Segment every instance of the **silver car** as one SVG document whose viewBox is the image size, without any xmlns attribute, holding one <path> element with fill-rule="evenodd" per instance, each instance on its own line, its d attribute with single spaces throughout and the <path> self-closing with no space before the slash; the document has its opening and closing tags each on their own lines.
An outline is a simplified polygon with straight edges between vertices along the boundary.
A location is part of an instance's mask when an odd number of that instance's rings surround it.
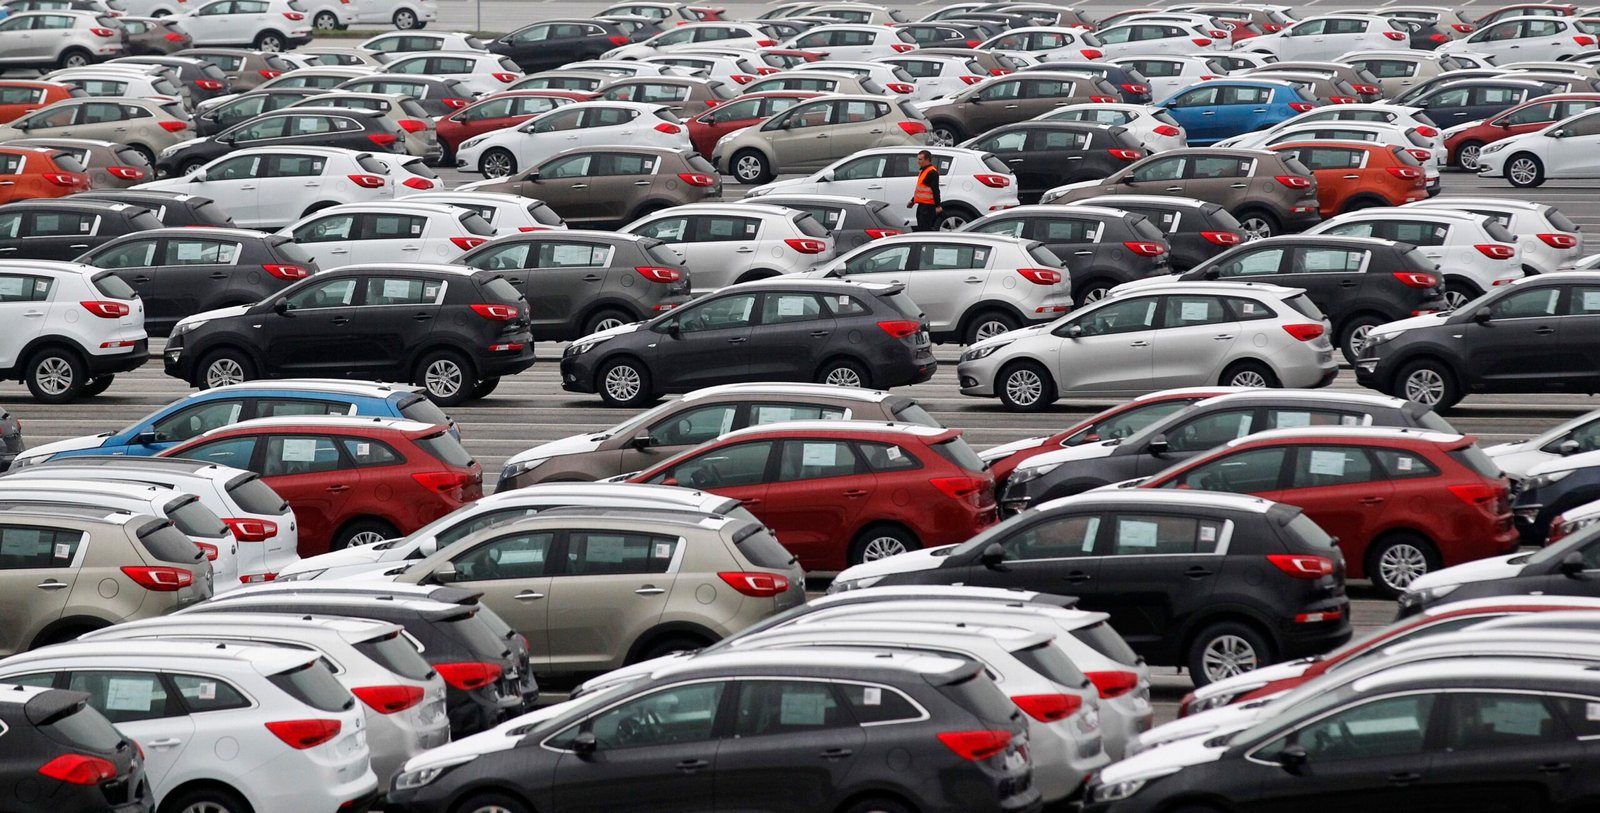
<svg viewBox="0 0 1600 813">
<path fill-rule="evenodd" d="M 831 234 L 808 213 L 776 206 L 739 203 L 697 203 L 670 208 L 651 214 L 624 227 L 622 231 L 660 240 L 681 256 L 691 272 L 692 296 L 699 296 L 732 284 L 809 270 L 834 258 L 834 242 Z"/>
<path fill-rule="evenodd" d="M 755 184 L 771 182 L 779 173 L 813 172 L 838 159 L 875 147 L 921 146 L 927 143 L 928 121 L 908 102 L 880 96 L 838 95 L 808 100 L 756 124 L 726 134 L 714 145 L 711 158 L 720 171 L 733 174 L 740 183 Z"/>
<path fill-rule="evenodd" d="M 63 10 L 19 13 L 0 20 L 0 66 L 41 68 L 60 67 L 79 67 L 123 56 L 126 45 L 126 33 L 112 16 L 96 12 Z"/>
<path fill-rule="evenodd" d="M 153 99 L 92 97 L 64 99 L 0 127 L 0 142 L 26 137 L 43 138 L 75 138 L 108 141 L 125 145 L 140 153 L 148 163 L 154 164 L 156 155 L 166 149 L 194 138 L 194 130 L 181 102 Z"/>
<path fill-rule="evenodd" d="M 312 96 L 288 106 L 293 107 L 313 107 L 373 110 L 382 113 L 407 135 L 405 146 L 409 154 L 435 162 L 442 158 L 443 152 L 437 137 L 435 121 L 414 98 L 398 94 L 364 93 L 340 91 Z"/>
</svg>

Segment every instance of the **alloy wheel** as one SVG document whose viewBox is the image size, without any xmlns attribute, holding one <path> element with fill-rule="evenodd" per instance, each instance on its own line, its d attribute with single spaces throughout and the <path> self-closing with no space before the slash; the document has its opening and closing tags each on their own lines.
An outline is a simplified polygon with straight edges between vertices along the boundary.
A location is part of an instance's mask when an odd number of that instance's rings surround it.
<svg viewBox="0 0 1600 813">
<path fill-rule="evenodd" d="M 614 400 L 621 402 L 628 402 L 638 397 L 641 387 L 641 380 L 638 370 L 626 365 L 619 365 L 609 370 L 605 376 L 604 385 L 607 392 Z"/>
<path fill-rule="evenodd" d="M 243 367 L 237 360 L 230 358 L 220 358 L 207 367 L 205 377 L 208 389 L 229 385 L 243 383 L 245 379 Z"/>
<path fill-rule="evenodd" d="M 853 387 L 858 388 L 862 386 L 861 376 L 853 369 L 841 366 L 830 370 L 823 381 L 827 384 L 845 387 Z"/>
<path fill-rule="evenodd" d="M 1247 369 L 1236 373 L 1229 382 L 1229 386 L 1255 388 L 1264 388 L 1268 386 L 1268 382 L 1263 374 L 1253 369 Z"/>
<path fill-rule="evenodd" d="M 1404 392 L 1407 399 L 1426 406 L 1434 406 L 1442 400 L 1445 389 L 1445 383 L 1442 376 L 1435 370 L 1424 368 L 1413 371 L 1406 379 L 1404 383 Z"/>
<path fill-rule="evenodd" d="M 981 341 L 987 339 L 1009 332 L 1010 328 L 1006 323 L 996 320 L 990 320 L 982 321 L 977 327 L 975 333 L 976 339 Z"/>
<path fill-rule="evenodd" d="M 41 361 L 36 370 L 36 380 L 40 390 L 51 396 L 60 396 L 69 390 L 73 384 L 73 372 L 70 364 L 66 359 L 59 357 L 48 357 Z"/>
<path fill-rule="evenodd" d="M 1397 543 L 1385 549 L 1378 563 L 1378 575 L 1383 583 L 1396 590 L 1403 591 L 1412 581 L 1428 572 L 1428 564 L 1425 554 L 1413 544 Z"/>
<path fill-rule="evenodd" d="M 1215 682 L 1254 670 L 1259 664 L 1259 657 L 1252 645 L 1242 637 L 1234 635 L 1222 635 L 1208 642 L 1202 656 L 1202 661 L 1208 682 Z"/>
<path fill-rule="evenodd" d="M 1536 163 L 1530 158 L 1519 158 L 1513 160 L 1507 170 L 1507 175 L 1513 183 L 1523 186 L 1532 185 L 1538 177 L 1538 169 Z"/>
<path fill-rule="evenodd" d="M 1030 406 L 1036 403 L 1043 397 L 1044 383 L 1036 372 L 1030 369 L 1022 369 L 1014 372 L 1006 378 L 1005 386 L 1007 397 L 1014 403 L 1020 406 Z"/>
<path fill-rule="evenodd" d="M 1472 172 L 1478 171 L 1478 157 L 1481 147 L 1477 145 L 1468 145 L 1462 147 L 1458 152 L 1458 162 L 1462 169 Z"/>
<path fill-rule="evenodd" d="M 867 541 L 862 550 L 862 562 L 868 562 L 907 552 L 907 549 L 901 540 L 891 536 L 879 536 Z"/>
<path fill-rule="evenodd" d="M 442 358 L 430 364 L 424 372 L 424 384 L 429 393 L 439 398 L 450 398 L 457 394 L 463 386 L 465 375 L 460 365 L 453 360 Z"/>
</svg>

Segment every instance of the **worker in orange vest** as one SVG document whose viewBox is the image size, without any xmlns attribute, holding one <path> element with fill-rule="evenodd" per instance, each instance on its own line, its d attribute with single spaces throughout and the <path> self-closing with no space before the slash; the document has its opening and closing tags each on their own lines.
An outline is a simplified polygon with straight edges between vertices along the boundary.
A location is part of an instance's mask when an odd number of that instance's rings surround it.
<svg viewBox="0 0 1600 813">
<path fill-rule="evenodd" d="M 907 203 L 907 208 L 915 207 L 915 232 L 929 232 L 938 230 L 938 215 L 942 214 L 942 204 L 939 181 L 939 171 L 933 163 L 931 154 L 924 150 L 917 153 L 917 161 L 920 168 L 912 200 Z"/>
</svg>

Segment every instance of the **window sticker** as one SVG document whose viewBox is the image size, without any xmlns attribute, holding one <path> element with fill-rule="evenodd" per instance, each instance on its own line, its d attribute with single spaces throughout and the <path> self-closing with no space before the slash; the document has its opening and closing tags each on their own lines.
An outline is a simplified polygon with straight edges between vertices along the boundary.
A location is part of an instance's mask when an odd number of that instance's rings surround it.
<svg viewBox="0 0 1600 813">
<path fill-rule="evenodd" d="M 406 299 L 410 297 L 411 282 L 407 280 L 384 280 L 383 287 L 383 296 L 387 299 Z"/>
<path fill-rule="evenodd" d="M 1288 428 L 1307 427 L 1311 425 L 1311 413 L 1303 411 L 1296 411 L 1292 412 L 1281 412 L 1277 413 L 1277 419 L 1276 428 Z"/>
<path fill-rule="evenodd" d="M 317 440 L 313 438 L 285 438 L 283 442 L 281 456 L 282 462 L 316 462 Z"/>
<path fill-rule="evenodd" d="M 881 705 L 882 697 L 882 689 L 878 687 L 865 687 L 863 690 L 863 705 L 868 706 L 874 706 Z M 1600 704 L 1590 704 L 1593 705 L 1600 705 Z"/>
<path fill-rule="evenodd" d="M 1311 451 L 1308 472 L 1314 475 L 1344 476 L 1347 459 L 1345 452 L 1333 451 L 1315 451 Z"/>
<path fill-rule="evenodd" d="M 107 710 L 148 712 L 152 709 L 154 687 L 152 681 L 143 678 L 131 679 L 112 678 L 108 681 L 106 705 Z"/>
<path fill-rule="evenodd" d="M 1209 315 L 1209 309 L 1207 303 L 1203 302 L 1183 302 L 1181 308 L 1181 321 L 1204 321 L 1208 319 Z"/>
<path fill-rule="evenodd" d="M 586 561 L 598 563 L 621 563 L 624 559 L 625 542 L 621 536 L 602 536 L 592 535 L 588 537 L 585 556 Z"/>
<path fill-rule="evenodd" d="M 825 695 L 813 692 L 801 693 L 786 692 L 782 697 L 780 711 L 780 723 L 785 726 L 794 725 L 802 725 L 819 726 L 824 724 L 826 718 Z"/>
<path fill-rule="evenodd" d="M 1121 520 L 1118 524 L 1118 543 L 1121 548 L 1153 548 L 1157 546 L 1158 527 L 1157 523 L 1131 520 Z"/>
<path fill-rule="evenodd" d="M 805 443 L 802 447 L 802 467 L 829 467 L 837 465 L 837 444 L 829 443 Z"/>
<path fill-rule="evenodd" d="M 654 558 L 659 559 L 670 559 L 673 554 L 674 545 L 670 542 L 657 542 L 654 546 Z"/>
<path fill-rule="evenodd" d="M 24 297 L 25 278 L 19 277 L 0 277 L 0 299 L 20 299 Z"/>
</svg>

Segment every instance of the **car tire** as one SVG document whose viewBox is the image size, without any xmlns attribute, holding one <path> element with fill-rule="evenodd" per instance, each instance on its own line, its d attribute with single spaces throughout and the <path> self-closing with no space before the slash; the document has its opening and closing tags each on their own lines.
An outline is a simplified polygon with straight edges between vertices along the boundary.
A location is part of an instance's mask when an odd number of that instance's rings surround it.
<svg viewBox="0 0 1600 813">
<path fill-rule="evenodd" d="M 494 392 L 501 382 L 501 378 L 497 377 L 480 381 L 473 389 L 471 395 L 471 400 L 481 400 Z"/>
<path fill-rule="evenodd" d="M 677 652 L 691 651 L 705 648 L 708 644 L 703 640 L 683 635 L 674 635 L 651 642 L 648 646 L 640 648 L 628 662 L 637 663 L 667 656 Z"/>
<path fill-rule="evenodd" d="M 79 397 L 88 382 L 86 364 L 76 351 L 62 347 L 49 347 L 34 353 L 28 360 L 24 369 L 24 380 L 35 401 L 47 404 L 62 404 L 70 402 Z"/>
<path fill-rule="evenodd" d="M 197 380 L 192 383 L 203 390 L 231 384 L 243 383 L 258 376 L 253 360 L 243 351 L 227 348 L 208 354 L 196 370 Z"/>
<path fill-rule="evenodd" d="M 1281 224 L 1276 216 L 1268 212 L 1257 209 L 1243 211 L 1237 216 L 1246 241 L 1273 236 L 1281 232 Z"/>
<path fill-rule="evenodd" d="M 815 379 L 819 383 L 847 387 L 869 389 L 872 385 L 869 372 L 859 363 L 849 359 L 837 359 L 824 364 L 819 370 Z"/>
<path fill-rule="evenodd" d="M 637 407 L 649 403 L 653 398 L 649 371 L 643 364 L 630 357 L 624 357 L 607 362 L 600 370 L 596 378 L 596 388 L 605 404 L 612 407 Z"/>
<path fill-rule="evenodd" d="M 1103 298 L 1115 287 L 1113 283 L 1103 279 L 1096 279 L 1087 283 L 1080 289 L 1074 290 L 1074 297 L 1080 305 L 1095 302 Z"/>
<path fill-rule="evenodd" d="M 269 30 L 258 35 L 253 44 L 255 50 L 272 53 L 281 53 L 284 49 L 284 36 L 278 32 Z"/>
<path fill-rule="evenodd" d="M 495 148 L 484 153 L 480 158 L 478 170 L 486 179 L 493 178 L 509 177 L 516 174 L 517 170 L 516 160 L 513 154 L 505 149 Z"/>
<path fill-rule="evenodd" d="M 423 388 L 429 399 L 439 406 L 457 406 L 469 400 L 479 383 L 470 362 L 454 351 L 441 350 L 427 354 L 417 366 L 414 383 Z"/>
<path fill-rule="evenodd" d="M 1482 142 L 1470 141 L 1458 146 L 1452 158 L 1451 163 L 1463 170 L 1475 173 L 1478 168 L 1477 157 L 1483 146 Z"/>
<path fill-rule="evenodd" d="M 1282 386 L 1273 371 L 1261 362 L 1245 361 L 1230 365 L 1223 373 L 1219 380 L 1219 386 L 1270 388 Z"/>
<path fill-rule="evenodd" d="M 957 231 L 967 224 L 978 218 L 977 214 L 962 206 L 945 206 L 943 212 L 939 214 L 936 229 L 940 231 Z"/>
<path fill-rule="evenodd" d="M 914 809 L 898 801 L 888 798 L 876 797 L 861 800 L 844 809 L 841 813 L 915 813 Z"/>
<path fill-rule="evenodd" d="M 1241 674 L 1272 662 L 1270 645 L 1257 630 L 1243 623 L 1228 621 L 1210 625 L 1194 636 L 1186 657 L 1186 662 L 1192 681 L 1197 688 L 1233 675 Z"/>
<path fill-rule="evenodd" d="M 103 625 L 99 625 L 84 623 L 79 623 L 62 628 L 58 628 L 42 634 L 33 641 L 30 648 L 35 649 L 47 646 L 72 642 L 84 635 L 104 628 Z"/>
<path fill-rule="evenodd" d="M 197 787 L 178 793 L 169 795 L 159 807 L 159 813 L 252 813 L 250 806 L 237 794 L 230 790 L 218 787 Z"/>
<path fill-rule="evenodd" d="M 639 321 L 623 311 L 613 308 L 604 308 L 593 313 L 584 322 L 584 336 L 623 325 Z"/>
<path fill-rule="evenodd" d="M 770 160 L 756 149 L 745 149 L 734 155 L 730 161 L 730 168 L 736 180 L 743 184 L 762 184 L 770 182 L 775 176 Z"/>
<path fill-rule="evenodd" d="M 180 176 L 187 176 L 204 167 L 207 162 L 201 161 L 192 161 L 183 165 L 180 171 Z"/>
<path fill-rule="evenodd" d="M 939 121 L 930 123 L 929 131 L 927 135 L 927 145 L 931 147 L 947 147 L 954 146 L 964 140 L 965 136 L 959 125 L 946 120 Z"/>
<path fill-rule="evenodd" d="M 86 384 L 81 393 L 81 397 L 92 397 L 97 396 L 105 392 L 113 382 L 115 377 L 114 375 L 105 375 L 89 380 Z"/>
<path fill-rule="evenodd" d="M 1379 316 L 1371 314 L 1361 314 L 1349 320 L 1342 326 L 1339 341 L 1340 348 L 1347 362 L 1354 364 L 1359 357 L 1360 348 L 1365 344 L 1366 336 L 1372 328 L 1390 321 Z"/>
<path fill-rule="evenodd" d="M 1050 374 L 1042 365 L 1032 361 L 1015 362 L 1003 369 L 997 378 L 997 394 L 1004 408 L 1012 412 L 1041 412 L 1057 399 L 1055 384 Z"/>
<path fill-rule="evenodd" d="M 1020 326 L 1020 321 L 1015 317 L 1002 311 L 988 310 L 973 316 L 968 322 L 963 343 L 970 345 L 982 340 L 1015 330 Z"/>
<path fill-rule="evenodd" d="M 1459 384 L 1453 371 L 1441 362 L 1430 358 L 1418 360 L 1405 366 L 1396 379 L 1394 396 L 1404 398 L 1431 407 L 1436 411 L 1443 411 L 1458 402 L 1462 396 Z"/>
<path fill-rule="evenodd" d="M 73 48 L 65 51 L 58 57 L 57 64 L 58 68 L 70 68 L 87 66 L 93 62 L 92 54 L 78 48 Z"/>
<path fill-rule="evenodd" d="M 423 26 L 420 25 L 415 13 L 408 9 L 398 9 L 392 17 L 392 23 L 397 30 L 408 30 L 419 29 Z"/>
<path fill-rule="evenodd" d="M 329 551 L 343 550 L 348 547 L 374 544 L 380 541 L 397 538 L 404 535 L 382 520 L 364 519 L 349 524 L 339 530 L 330 542 Z"/>
<path fill-rule="evenodd" d="M 1366 574 L 1371 581 L 1376 592 L 1387 599 L 1397 599 L 1416 578 L 1439 569 L 1442 563 L 1432 543 L 1418 535 L 1407 533 L 1395 533 L 1382 538 L 1368 550 L 1366 566 Z"/>
<path fill-rule="evenodd" d="M 847 564 L 852 566 L 920 549 L 922 546 L 914 534 L 902 527 L 891 525 L 875 525 L 865 529 L 857 535 L 849 550 Z"/>
<path fill-rule="evenodd" d="M 1519 153 L 1507 159 L 1504 169 L 1504 176 L 1513 187 L 1522 188 L 1530 188 L 1537 187 L 1543 184 L 1545 180 L 1545 172 L 1542 163 L 1538 157 L 1528 153 Z"/>
<path fill-rule="evenodd" d="M 131 144 L 127 147 L 137 153 L 153 168 L 156 162 L 156 154 L 148 147 L 141 144 Z"/>
<path fill-rule="evenodd" d="M 318 13 L 314 18 L 313 23 L 313 28 L 318 31 L 333 31 L 341 28 L 337 15 L 327 11 Z"/>
<path fill-rule="evenodd" d="M 1471 284 L 1458 281 L 1446 281 L 1445 285 L 1444 298 L 1446 302 L 1452 310 L 1458 309 L 1482 294 Z"/>
</svg>

